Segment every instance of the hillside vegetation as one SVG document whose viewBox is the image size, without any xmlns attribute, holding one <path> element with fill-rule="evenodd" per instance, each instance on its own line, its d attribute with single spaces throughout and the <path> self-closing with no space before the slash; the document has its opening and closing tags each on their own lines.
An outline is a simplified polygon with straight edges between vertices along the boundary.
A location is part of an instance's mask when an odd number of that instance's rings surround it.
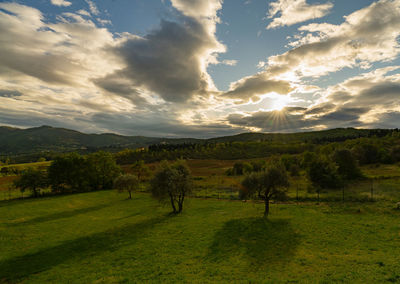
<svg viewBox="0 0 400 284">
<path fill-rule="evenodd" d="M 68 129 L 45 126 L 23 129 L 0 126 L 0 161 L 10 160 L 14 163 L 34 162 L 43 156 L 48 160 L 52 159 L 60 153 L 75 151 L 85 154 L 101 150 L 116 152 L 126 149 L 135 149 L 152 146 L 168 148 L 169 146 L 180 145 L 192 146 L 197 145 L 217 145 L 222 143 L 243 142 L 264 142 L 265 144 L 300 143 L 321 143 L 337 141 L 342 141 L 362 137 L 383 136 L 391 132 L 391 130 L 379 129 L 356 129 L 350 128 L 308 132 L 290 133 L 245 133 L 237 135 L 206 139 L 182 138 L 177 139 L 136 136 L 125 136 L 108 133 L 102 134 L 87 134 Z M 294 145 L 287 145 L 289 150 Z M 244 158 L 236 155 L 234 158 Z"/>
</svg>

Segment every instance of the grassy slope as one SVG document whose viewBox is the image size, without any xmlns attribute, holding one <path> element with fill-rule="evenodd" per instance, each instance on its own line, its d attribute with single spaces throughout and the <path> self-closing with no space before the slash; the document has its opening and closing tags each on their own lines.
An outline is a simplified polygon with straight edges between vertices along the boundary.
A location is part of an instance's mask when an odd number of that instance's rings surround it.
<svg viewBox="0 0 400 284">
<path fill-rule="evenodd" d="M 191 199 L 181 216 L 168 216 L 169 207 L 161 207 L 146 194 L 136 194 L 133 200 L 126 200 L 125 196 L 109 191 L 98 192 L 48 198 L 0 202 L 0 279 L 42 283 L 130 282 L 134 281 L 151 280 L 174 282 L 179 281 L 194 281 L 247 280 L 276 282 L 289 280 L 305 282 L 341 281 L 352 282 L 365 282 L 400 281 L 400 228 L 398 223 L 400 212 L 377 204 L 356 205 L 352 204 L 320 205 L 273 205 L 269 222 L 260 218 L 263 208 L 261 204 L 226 201 Z"/>
</svg>

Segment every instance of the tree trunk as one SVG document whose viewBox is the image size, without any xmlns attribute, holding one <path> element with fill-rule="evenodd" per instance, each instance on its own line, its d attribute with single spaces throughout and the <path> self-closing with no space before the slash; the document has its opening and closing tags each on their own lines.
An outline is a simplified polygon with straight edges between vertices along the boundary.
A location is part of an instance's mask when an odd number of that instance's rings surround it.
<svg viewBox="0 0 400 284">
<path fill-rule="evenodd" d="M 179 205 L 178 203 L 179 206 L 178 213 L 182 212 L 184 199 L 184 195 L 183 194 L 182 198 L 179 199 Z"/>
<path fill-rule="evenodd" d="M 129 189 L 128 193 L 129 191 L 129 199 L 132 199 L 131 195 L 131 191 Z"/>
<path fill-rule="evenodd" d="M 177 212 L 173 197 L 174 196 L 170 195 L 170 199 L 171 205 L 173 209 L 173 213 L 176 213 Z"/>
<path fill-rule="evenodd" d="M 270 202 L 269 198 L 265 198 L 265 206 L 264 217 L 268 217 L 269 213 L 269 200 Z"/>
</svg>

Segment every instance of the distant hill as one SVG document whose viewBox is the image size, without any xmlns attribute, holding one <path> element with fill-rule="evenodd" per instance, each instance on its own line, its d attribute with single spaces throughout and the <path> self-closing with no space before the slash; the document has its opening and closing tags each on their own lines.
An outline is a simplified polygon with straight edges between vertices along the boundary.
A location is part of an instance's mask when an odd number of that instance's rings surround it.
<svg viewBox="0 0 400 284">
<path fill-rule="evenodd" d="M 364 129 L 344 128 L 319 131 L 292 133 L 246 133 L 230 136 L 206 139 L 182 138 L 178 139 L 137 136 L 123 136 L 110 133 L 100 134 L 87 134 L 68 129 L 46 126 L 24 129 L 0 126 L 0 156 L 15 155 L 23 155 L 46 152 L 68 152 L 73 151 L 90 152 L 102 149 L 110 151 L 117 151 L 126 148 L 138 148 L 156 144 L 210 143 L 262 141 L 281 142 L 310 142 L 317 143 L 337 141 L 343 141 L 347 139 L 376 135 L 381 136 L 386 134 L 388 130 L 379 129 L 371 130 Z"/>
<path fill-rule="evenodd" d="M 57 128 L 49 126 L 44 126 L 26 129 L 22 129 L 0 126 L 0 155 L 6 155 L 27 154 L 45 151 L 61 152 L 65 152 L 77 150 L 91 150 L 107 148 L 113 148 L 117 149 L 146 147 L 146 146 L 163 142 L 168 143 L 196 143 L 199 139 L 171 139 L 136 136 L 124 136 L 110 133 L 100 134 L 87 134 L 72 130 L 63 128 Z"/>
</svg>

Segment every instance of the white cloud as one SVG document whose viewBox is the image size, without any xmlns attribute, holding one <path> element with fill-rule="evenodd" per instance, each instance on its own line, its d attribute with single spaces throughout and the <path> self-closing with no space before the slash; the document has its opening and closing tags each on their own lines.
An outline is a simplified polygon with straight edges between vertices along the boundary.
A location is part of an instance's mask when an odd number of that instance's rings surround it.
<svg viewBox="0 0 400 284">
<path fill-rule="evenodd" d="M 400 33 L 400 0 L 382 0 L 347 16 L 341 24 L 316 23 L 303 26 L 290 44 L 292 49 L 282 54 L 273 56 L 259 63 L 260 72 L 233 82 L 227 92 L 218 91 L 207 71 L 209 64 L 236 65 L 236 60 L 219 60 L 217 55 L 225 51 L 225 46 L 216 39 L 215 33 L 221 1 L 193 1 L 173 0 L 172 4 L 181 13 L 173 20 L 165 20 L 142 37 L 128 33 L 114 35 L 100 24 L 99 20 L 83 10 L 58 15 L 55 21 L 48 20 L 39 10 L 15 3 L 0 3 L 0 123 L 24 126 L 43 124 L 69 127 L 86 131 L 108 131 L 156 136 L 164 136 L 173 133 L 179 136 L 215 136 L 232 134 L 243 130 L 286 131 L 347 126 L 385 127 L 400 122 L 400 79 L 397 65 L 351 78 L 324 91 L 306 83 L 310 77 L 318 78 L 346 67 L 367 68 L 377 62 L 385 62 L 397 58 L 400 51 L 398 40 Z M 279 101 L 279 94 L 286 95 L 288 103 L 307 107 L 286 107 L 283 112 L 266 111 L 274 100 L 266 100 L 273 95 Z M 299 102 L 295 96 L 302 92 L 316 95 L 312 99 Z M 91 13 L 97 13 L 92 6 Z"/>
<path fill-rule="evenodd" d="M 221 63 L 225 65 L 232 66 L 236 66 L 238 61 L 236 60 L 229 60 L 225 59 L 227 60 L 223 60 Z"/>
<path fill-rule="evenodd" d="M 51 0 L 51 2 L 53 5 L 60 6 L 68 6 L 72 5 L 72 3 L 68 1 L 64 0 Z"/>
<path fill-rule="evenodd" d="M 182 119 L 184 112 L 207 108 L 216 89 L 207 71 L 207 66 L 213 62 L 218 62 L 216 54 L 225 50 L 224 46 L 217 41 L 214 32 L 217 19 L 206 11 L 207 17 L 195 18 L 181 15 L 177 21 L 162 21 L 160 26 L 141 37 L 127 33 L 115 36 L 105 28 L 98 27 L 84 11 L 58 14 L 55 21 L 48 20 L 38 9 L 14 3 L 0 3 L 0 105 L 8 108 L 1 107 L 0 123 L 19 126 L 29 126 L 44 124 L 69 127 L 86 131 L 115 131 L 127 134 L 165 135 L 174 132 L 178 135 L 191 134 L 207 131 L 212 135 L 220 130 L 227 134 L 232 133 L 232 127 L 205 119 L 203 123 Z M 118 122 L 121 127 L 114 128 Z M 140 121 L 147 122 L 141 126 Z"/>
<path fill-rule="evenodd" d="M 85 0 L 88 5 L 89 5 L 89 9 L 91 13 L 92 14 L 97 16 L 100 13 L 96 5 L 93 1 L 89 0 Z"/>
<path fill-rule="evenodd" d="M 76 12 L 76 13 L 81 15 L 84 16 L 90 17 L 91 15 L 89 12 L 83 9 L 81 9 Z"/>
<path fill-rule="evenodd" d="M 277 28 L 283 26 L 289 26 L 294 24 L 303 22 L 308 20 L 315 19 L 323 17 L 328 14 L 334 4 L 328 2 L 324 4 L 309 4 L 304 0 L 278 0 L 270 3 L 270 8 L 268 12 L 268 18 L 272 18 L 272 22 L 267 26 L 267 29 Z"/>
<path fill-rule="evenodd" d="M 346 67 L 353 68 L 353 67 L 368 68 L 372 63 L 389 61 L 397 58 L 400 52 L 400 46 L 398 40 L 400 33 L 400 0 L 381 0 L 370 5 L 347 16 L 342 24 L 336 25 L 323 23 L 304 26 L 298 29 L 306 34 L 297 36 L 297 40 L 293 44 L 294 48 L 282 54 L 269 57 L 263 71 L 254 75 L 245 77 L 232 84 L 228 94 L 235 94 L 235 97 L 245 102 L 253 96 L 257 97 L 263 91 L 258 88 L 254 90 L 254 83 L 259 82 L 256 86 L 270 86 L 266 84 L 271 80 L 285 82 L 293 87 L 304 87 L 301 82 L 304 77 L 313 77 L 317 78 L 342 69 Z M 282 93 L 272 89 L 268 87 L 267 90 Z"/>
<path fill-rule="evenodd" d="M 207 1 L 201 0 L 171 0 L 172 5 L 186 16 L 199 19 L 200 18 L 216 18 L 216 12 L 222 8 L 222 0 L 211 0 Z"/>
</svg>

